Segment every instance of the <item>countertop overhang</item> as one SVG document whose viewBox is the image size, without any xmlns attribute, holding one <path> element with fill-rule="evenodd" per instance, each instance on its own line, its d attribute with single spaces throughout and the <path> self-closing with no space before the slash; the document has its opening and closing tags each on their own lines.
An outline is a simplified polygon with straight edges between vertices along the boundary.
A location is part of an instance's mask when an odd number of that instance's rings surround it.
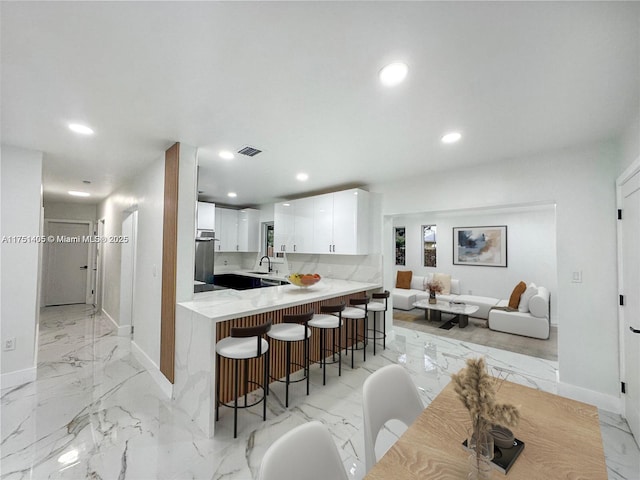
<svg viewBox="0 0 640 480">
<path fill-rule="evenodd" d="M 379 283 L 370 283 L 324 278 L 320 282 L 312 286 L 305 288 L 298 287 L 292 284 L 240 291 L 228 289 L 194 294 L 193 300 L 178 303 L 179 307 L 185 308 L 215 322 L 223 321 L 285 308 L 289 307 L 333 298 L 354 293 L 378 289 L 383 286 Z"/>
</svg>

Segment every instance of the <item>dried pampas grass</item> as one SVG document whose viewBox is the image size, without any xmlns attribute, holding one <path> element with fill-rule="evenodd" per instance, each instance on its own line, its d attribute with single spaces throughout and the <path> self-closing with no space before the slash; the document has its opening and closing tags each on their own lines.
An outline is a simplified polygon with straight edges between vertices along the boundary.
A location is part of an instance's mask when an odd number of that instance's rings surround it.
<svg viewBox="0 0 640 480">
<path fill-rule="evenodd" d="M 486 432 L 494 425 L 500 425 L 506 427 L 514 427 L 519 423 L 520 413 L 516 406 L 509 404 L 501 404 L 496 402 L 496 384 L 498 380 L 488 374 L 484 357 L 467 359 L 465 367 L 451 377 L 454 384 L 455 391 L 462 402 L 469 412 L 473 426 L 473 431 L 477 434 Z"/>
</svg>

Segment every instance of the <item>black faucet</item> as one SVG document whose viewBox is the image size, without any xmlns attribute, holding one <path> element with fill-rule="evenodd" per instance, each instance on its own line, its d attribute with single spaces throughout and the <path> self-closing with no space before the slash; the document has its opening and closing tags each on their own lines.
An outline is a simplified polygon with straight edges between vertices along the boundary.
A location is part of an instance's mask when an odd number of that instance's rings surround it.
<svg viewBox="0 0 640 480">
<path fill-rule="evenodd" d="M 259 262 L 259 266 L 262 266 L 262 262 L 266 257 L 268 264 L 268 272 L 272 272 L 272 268 L 270 258 L 266 255 L 262 257 Z"/>
</svg>

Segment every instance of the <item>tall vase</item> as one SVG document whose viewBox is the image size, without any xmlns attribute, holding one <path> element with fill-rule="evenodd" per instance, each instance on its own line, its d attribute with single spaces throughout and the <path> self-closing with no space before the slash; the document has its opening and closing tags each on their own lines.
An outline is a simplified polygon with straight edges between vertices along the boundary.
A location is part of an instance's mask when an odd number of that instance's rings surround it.
<svg viewBox="0 0 640 480">
<path fill-rule="evenodd" d="M 492 460 L 494 453 L 494 439 L 488 431 L 481 432 L 472 432 L 468 439 L 468 445 L 471 451 L 469 458 L 469 463 L 470 471 L 468 476 L 468 480 L 489 480 L 492 476 Z"/>
</svg>

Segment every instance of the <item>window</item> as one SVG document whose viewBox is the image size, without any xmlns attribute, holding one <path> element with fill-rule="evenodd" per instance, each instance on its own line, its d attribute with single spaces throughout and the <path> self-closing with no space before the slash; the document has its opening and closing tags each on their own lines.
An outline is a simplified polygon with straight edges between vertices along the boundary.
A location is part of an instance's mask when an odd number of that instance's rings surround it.
<svg viewBox="0 0 640 480">
<path fill-rule="evenodd" d="M 426 267 L 436 267 L 436 225 L 423 225 L 422 228 L 423 252 L 423 265 Z"/>
</svg>

